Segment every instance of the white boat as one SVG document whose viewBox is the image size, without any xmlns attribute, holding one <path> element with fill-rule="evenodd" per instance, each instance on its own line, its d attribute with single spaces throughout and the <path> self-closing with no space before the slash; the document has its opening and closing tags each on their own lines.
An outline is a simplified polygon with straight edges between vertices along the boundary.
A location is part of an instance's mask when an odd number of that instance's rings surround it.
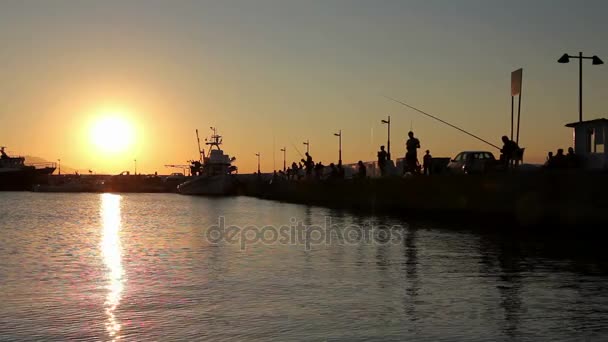
<svg viewBox="0 0 608 342">
<path fill-rule="evenodd" d="M 199 148 L 201 157 L 199 161 L 193 161 L 191 167 L 193 178 L 179 185 L 177 189 L 180 194 L 191 195 L 224 196 L 235 194 L 237 187 L 237 180 L 234 174 L 237 170 L 236 166 L 232 165 L 236 158 L 228 156 L 220 147 L 222 143 L 222 137 L 217 134 L 217 130 L 212 127 L 213 134 L 210 139 L 206 143 L 209 147 L 207 153 Z M 197 140 L 198 138 L 198 129 L 197 131 Z"/>
</svg>

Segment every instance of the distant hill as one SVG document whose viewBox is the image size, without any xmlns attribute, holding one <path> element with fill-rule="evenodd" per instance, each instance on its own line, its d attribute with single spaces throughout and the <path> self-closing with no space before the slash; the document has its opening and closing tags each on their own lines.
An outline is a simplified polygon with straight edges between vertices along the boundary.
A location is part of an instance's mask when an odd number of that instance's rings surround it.
<svg viewBox="0 0 608 342">
<path fill-rule="evenodd" d="M 51 163 L 53 163 L 57 164 L 57 162 L 55 161 L 50 161 L 43 158 L 38 157 L 34 156 L 25 156 L 25 164 Z M 88 173 L 88 170 L 75 169 L 75 168 L 69 166 L 62 163 L 61 166 L 61 173 L 64 174 L 73 174 L 77 171 L 80 173 Z M 59 173 L 56 169 L 55 174 Z"/>
</svg>

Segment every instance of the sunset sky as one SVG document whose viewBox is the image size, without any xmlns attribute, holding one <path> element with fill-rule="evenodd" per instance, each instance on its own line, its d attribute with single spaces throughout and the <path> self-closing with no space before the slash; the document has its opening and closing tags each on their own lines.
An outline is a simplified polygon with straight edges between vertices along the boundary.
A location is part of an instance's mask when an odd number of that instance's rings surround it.
<svg viewBox="0 0 608 342">
<path fill-rule="evenodd" d="M 578 64 L 557 64 L 557 60 L 563 53 L 597 55 L 608 63 L 608 1 L 492 1 L 486 0 L 362 1 L 265 0 L 221 1 L 59 1 L 1 0 L 0 5 L 0 143 L 13 153 L 36 156 L 84 170 L 115 173 L 131 169 L 136 158 L 139 172 L 171 173 L 165 164 L 182 164 L 197 157 L 195 128 L 205 137 L 214 125 L 225 138 L 224 150 L 235 157 L 240 173 L 255 171 L 258 151 L 262 156 L 262 171 L 282 168 L 282 147 L 286 146 L 289 160 L 300 160 L 304 140 L 310 139 L 313 158 L 327 163 L 337 161 L 338 140 L 332 133 L 343 130 L 343 161 L 373 160 L 380 144 L 386 144 L 386 128 L 379 120 L 392 115 L 392 157 L 403 157 L 406 134 L 412 126 L 423 147 L 438 157 L 453 157 L 458 151 L 472 149 L 498 151 L 455 130 L 390 101 L 384 95 L 400 99 L 498 144 L 502 135 L 510 132 L 510 72 L 523 67 L 523 88 L 520 145 L 526 148 L 527 162 L 542 162 L 547 151 L 570 147 L 573 133 L 563 125 L 578 120 Z M 608 65 L 594 66 L 584 61 L 584 119 L 608 117 Z M 101 119 L 116 118 L 133 131 L 123 150 L 94 135 Z"/>
</svg>

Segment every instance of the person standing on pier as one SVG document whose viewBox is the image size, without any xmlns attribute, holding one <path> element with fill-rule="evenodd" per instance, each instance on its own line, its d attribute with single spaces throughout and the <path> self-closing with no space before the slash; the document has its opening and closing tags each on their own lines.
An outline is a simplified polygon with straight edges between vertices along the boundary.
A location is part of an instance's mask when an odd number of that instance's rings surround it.
<svg viewBox="0 0 608 342">
<path fill-rule="evenodd" d="M 414 134 L 411 130 L 408 134 L 409 138 L 406 143 L 406 149 L 407 151 L 405 157 L 405 162 L 404 173 L 409 172 L 415 173 L 417 169 L 417 165 L 418 161 L 417 156 L 417 149 L 420 148 L 420 140 L 414 137 Z"/>
<path fill-rule="evenodd" d="M 426 175 L 430 175 L 431 173 L 432 156 L 431 155 L 429 150 L 426 150 L 426 153 L 423 158 L 423 174 Z"/>
<path fill-rule="evenodd" d="M 308 152 L 305 153 L 306 157 L 305 164 L 306 170 L 306 174 L 307 178 L 310 178 L 313 172 L 313 171 L 315 164 L 311 156 Z"/>
<path fill-rule="evenodd" d="M 357 174 L 359 179 L 365 179 L 367 176 L 366 171 L 366 167 L 364 163 L 360 160 L 359 160 L 357 164 L 358 166 L 358 174 Z"/>
<path fill-rule="evenodd" d="M 377 154 L 378 160 L 378 164 L 381 174 L 381 176 L 385 176 L 386 172 L 386 165 L 387 157 L 387 153 L 385 150 L 385 146 L 382 146 L 381 145 L 380 150 Z"/>
</svg>

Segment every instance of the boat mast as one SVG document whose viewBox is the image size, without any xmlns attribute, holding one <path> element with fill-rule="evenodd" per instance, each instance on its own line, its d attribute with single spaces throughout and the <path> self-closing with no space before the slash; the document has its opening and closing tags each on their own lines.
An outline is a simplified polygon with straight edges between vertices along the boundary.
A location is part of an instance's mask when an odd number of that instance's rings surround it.
<svg viewBox="0 0 608 342">
<path fill-rule="evenodd" d="M 220 137 L 217 133 L 217 129 L 214 127 L 210 127 L 213 132 L 212 137 L 211 135 L 211 140 L 210 142 L 206 142 L 206 144 L 211 146 L 210 149 L 214 146 L 216 146 L 218 150 L 220 150 L 220 146 L 222 142 L 221 139 L 221 135 Z"/>
<path fill-rule="evenodd" d="M 198 146 L 199 156 L 199 162 L 201 162 L 202 163 L 204 159 L 204 151 L 205 150 L 201 149 L 200 140 L 199 136 L 198 129 L 196 129 L 196 134 Z"/>
</svg>

